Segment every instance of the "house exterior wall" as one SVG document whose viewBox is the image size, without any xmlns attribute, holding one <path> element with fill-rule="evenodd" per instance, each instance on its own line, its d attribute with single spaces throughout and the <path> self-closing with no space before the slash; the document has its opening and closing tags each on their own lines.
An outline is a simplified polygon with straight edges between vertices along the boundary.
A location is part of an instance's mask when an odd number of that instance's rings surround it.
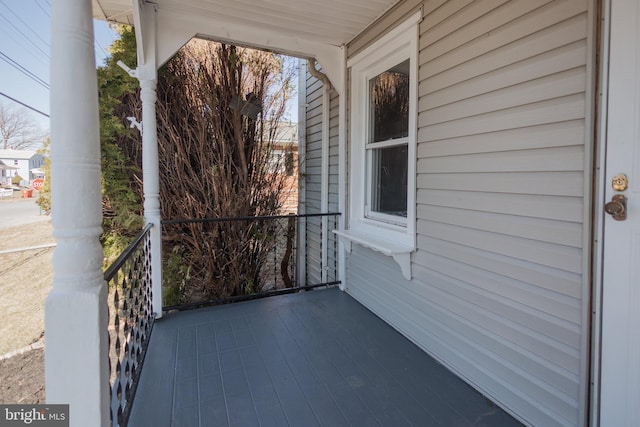
<svg viewBox="0 0 640 427">
<path fill-rule="evenodd" d="M 30 181 L 34 178 L 31 169 L 43 167 L 44 163 L 44 155 L 35 152 L 22 150 L 0 150 L 0 158 L 6 165 L 19 168 L 14 170 L 3 170 L 1 176 L 10 182 L 11 178 L 18 175 L 22 178 L 20 185 L 28 185 Z"/>
<path fill-rule="evenodd" d="M 417 165 L 417 250 L 411 254 L 412 281 L 405 281 L 394 259 L 354 243 L 346 262 L 346 288 L 354 297 L 501 406 L 529 425 L 585 425 L 588 391 L 590 215 L 592 131 L 593 39 L 593 3 L 585 0 L 549 1 L 452 1 L 403 2 L 348 46 L 349 57 L 359 52 L 410 13 L 421 7 L 423 15 L 419 30 L 419 61 Z M 308 81 L 308 151 L 316 150 L 322 87 L 311 77 Z M 313 199 L 318 187 L 308 186 L 307 198 Z M 313 167 L 307 170 L 307 180 L 314 180 Z"/>
<path fill-rule="evenodd" d="M 280 197 L 281 206 L 280 213 L 283 214 L 298 214 L 298 172 L 297 167 L 294 167 L 294 173 L 285 177 L 283 185 L 283 192 Z M 298 157 L 297 152 L 294 152 L 293 159 L 297 164 Z"/>
<path fill-rule="evenodd" d="M 313 78 L 307 71 L 306 148 L 305 157 L 299 161 L 304 162 L 304 173 L 305 203 L 305 214 L 322 213 L 321 204 L 322 134 L 323 87 L 322 83 Z M 332 89 L 330 97 L 329 156 L 329 212 L 338 212 L 338 93 Z M 307 284 L 321 283 L 321 218 L 314 217 L 306 219 L 306 251 L 307 263 L 306 280 Z M 335 235 L 331 231 L 333 227 L 333 218 L 329 218 L 328 246 L 328 257 L 327 262 L 330 272 L 328 280 L 333 282 L 336 278 L 334 274 L 337 256 Z"/>
<path fill-rule="evenodd" d="M 280 201 L 281 207 L 278 214 L 298 214 L 298 180 L 299 176 L 298 163 L 298 124 L 284 121 L 278 122 L 268 122 L 265 127 L 263 136 L 266 140 L 271 139 L 273 143 L 270 160 L 272 169 L 283 176 L 282 190 L 280 196 Z"/>
<path fill-rule="evenodd" d="M 298 166 L 298 147 L 296 142 L 296 145 L 278 146 L 272 150 L 271 154 L 273 163 L 273 167 L 279 174 L 283 176 L 282 188 L 280 196 L 280 206 L 279 214 L 298 214 L 298 191 L 299 193 L 298 184 L 299 173 Z M 287 164 L 289 155 L 292 162 L 291 168 L 289 171 Z"/>
</svg>

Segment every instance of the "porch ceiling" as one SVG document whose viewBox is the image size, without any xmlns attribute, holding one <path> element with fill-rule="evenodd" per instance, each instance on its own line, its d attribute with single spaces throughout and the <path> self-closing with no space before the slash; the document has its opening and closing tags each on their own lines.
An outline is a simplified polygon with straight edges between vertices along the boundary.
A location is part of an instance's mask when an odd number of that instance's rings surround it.
<svg viewBox="0 0 640 427">
<path fill-rule="evenodd" d="M 313 0 L 154 0 L 158 12 L 181 18 L 192 16 L 233 25 L 239 25 L 264 30 L 285 36 L 336 46 L 344 45 L 351 40 L 395 4 L 399 0 L 328 0 L 321 2 Z M 132 0 L 93 0 L 94 17 L 98 19 L 128 24 L 134 24 Z M 219 36 L 223 38 L 224 34 L 207 34 L 213 37 Z"/>
</svg>

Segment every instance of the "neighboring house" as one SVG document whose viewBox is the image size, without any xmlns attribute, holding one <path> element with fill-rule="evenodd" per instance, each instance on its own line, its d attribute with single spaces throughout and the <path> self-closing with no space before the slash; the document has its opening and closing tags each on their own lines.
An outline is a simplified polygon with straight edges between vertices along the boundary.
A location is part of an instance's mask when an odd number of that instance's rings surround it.
<svg viewBox="0 0 640 427">
<path fill-rule="evenodd" d="M 10 181 L 14 176 L 19 175 L 22 179 L 20 185 L 25 186 L 29 185 L 30 181 L 38 175 L 33 172 L 38 172 L 45 162 L 44 156 L 36 151 L 24 150 L 17 150 L 7 149 L 5 150 L 0 150 L 0 161 L 4 162 L 5 165 L 16 167 L 18 169 L 6 170 L 4 169 L 0 170 L 0 180 L 5 181 Z"/>
<path fill-rule="evenodd" d="M 274 144 L 271 154 L 271 163 L 277 172 L 286 176 L 283 187 L 282 204 L 282 214 L 297 213 L 298 209 L 298 127 L 297 123 L 282 121 L 278 123 L 273 140 Z"/>
<path fill-rule="evenodd" d="M 194 35 L 310 58 L 310 75 L 302 74 L 300 158 L 305 213 L 342 211 L 338 229 L 341 288 L 467 382 L 525 424 L 541 426 L 640 426 L 640 268 L 640 186 L 640 3 L 630 0 L 499 1 L 409 0 L 338 0 L 324 4 L 300 0 L 295 8 L 254 0 L 244 2 L 176 1 L 87 0 L 54 2 L 52 56 L 75 60 L 52 62 L 52 104 L 60 106 L 52 114 L 52 156 L 65 161 L 51 163 L 57 186 L 83 185 L 78 191 L 52 193 L 57 240 L 54 283 L 47 304 L 47 402 L 72 404 L 72 425 L 106 425 L 108 404 L 104 285 L 101 278 L 99 145 L 90 8 L 96 18 L 135 24 L 138 43 L 138 69 L 143 109 L 145 217 L 151 225 L 154 312 L 161 314 L 160 228 L 155 117 L 155 70 Z M 322 231 L 307 230 L 308 238 L 333 239 L 323 223 Z M 324 74 L 316 72 L 316 59 Z"/>
<path fill-rule="evenodd" d="M 0 185 L 10 185 L 11 183 L 11 177 L 13 176 L 13 172 L 18 169 L 17 168 L 16 166 L 8 165 L 1 160 L 0 161 Z M 5 194 L 7 194 L 6 191 Z"/>
</svg>

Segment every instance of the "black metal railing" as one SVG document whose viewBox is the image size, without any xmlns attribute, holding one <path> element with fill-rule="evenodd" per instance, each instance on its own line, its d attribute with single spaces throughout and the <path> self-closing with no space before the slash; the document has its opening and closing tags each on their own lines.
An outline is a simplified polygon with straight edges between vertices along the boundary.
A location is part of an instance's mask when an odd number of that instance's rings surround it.
<svg viewBox="0 0 640 427">
<path fill-rule="evenodd" d="M 112 426 L 126 426 L 131 409 L 155 317 L 152 307 L 150 232 L 152 224 L 148 224 L 120 256 L 104 273 L 104 279 L 109 285 L 109 343 L 111 416 Z"/>
<path fill-rule="evenodd" d="M 336 229 L 339 213 L 321 213 L 317 214 L 261 216 L 222 218 L 163 220 L 163 289 L 164 311 L 192 308 L 261 297 L 338 284 L 337 259 L 337 240 L 331 230 Z"/>
</svg>

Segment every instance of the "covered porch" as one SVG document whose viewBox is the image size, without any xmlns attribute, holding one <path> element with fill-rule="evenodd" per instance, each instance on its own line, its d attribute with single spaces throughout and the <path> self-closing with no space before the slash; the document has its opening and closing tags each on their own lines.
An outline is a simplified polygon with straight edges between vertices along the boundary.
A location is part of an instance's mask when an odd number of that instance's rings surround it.
<svg viewBox="0 0 640 427">
<path fill-rule="evenodd" d="M 163 275 L 161 245 L 162 221 L 159 197 L 159 170 L 156 120 L 157 70 L 185 43 L 197 36 L 318 60 L 337 91 L 344 91 L 344 45 L 396 3 L 396 0 L 337 2 L 329 8 L 318 9 L 314 1 L 301 2 L 299 6 L 276 4 L 266 6 L 251 2 L 239 4 L 224 2 L 153 2 L 141 0 L 61 0 L 52 3 L 51 84 L 51 131 L 52 219 L 57 246 L 54 258 L 54 284 L 47 301 L 45 326 L 47 338 L 47 350 L 45 363 L 47 402 L 70 404 L 71 425 L 81 426 L 118 424 L 111 416 L 112 396 L 117 401 L 125 400 L 128 391 L 110 387 L 114 371 L 129 381 L 132 367 L 126 361 L 138 362 L 140 349 L 148 335 L 151 323 L 163 315 L 162 287 Z M 143 337 L 135 342 L 130 338 L 132 324 L 125 322 L 118 345 L 118 359 L 123 366 L 109 366 L 109 335 L 108 288 L 102 268 L 103 252 L 99 239 L 102 224 L 100 147 L 96 70 L 93 42 L 92 18 L 134 25 L 137 42 L 137 64 L 123 64 L 123 69 L 140 82 L 142 107 L 142 158 L 144 197 L 145 234 L 139 240 L 144 248 L 144 258 L 136 258 L 133 264 L 144 265 L 144 273 L 133 266 L 126 276 L 135 282 L 144 282 L 144 292 L 135 296 L 137 305 L 132 314 Z M 324 200 L 320 213 L 328 212 L 326 197 L 328 181 L 323 178 Z M 328 150 L 321 166 L 325 177 L 329 174 Z M 320 225 L 324 236 L 330 234 L 326 220 Z M 326 250 L 319 256 L 322 261 L 327 262 Z M 346 104 L 341 100 L 340 108 L 343 112 Z"/>
<path fill-rule="evenodd" d="M 519 423 L 421 350 L 347 294 L 334 287 L 164 315 L 155 324 L 128 425 L 181 426 L 360 426 L 369 425 L 392 426 L 515 426 Z"/>
<path fill-rule="evenodd" d="M 326 74 L 331 76 L 335 89 L 343 92 L 344 54 L 342 46 L 394 4 L 397 0 L 365 1 L 355 3 L 337 2 L 321 21 L 319 12 L 307 13 L 316 8 L 315 2 L 306 2 L 303 8 L 290 7 L 285 15 L 279 6 L 257 8 L 247 21 L 247 11 L 254 9 L 250 3 L 239 5 L 222 2 L 152 2 L 140 0 L 95 1 L 59 0 L 52 4 L 52 38 L 51 102 L 52 178 L 52 219 L 57 246 L 54 258 L 54 284 L 46 304 L 47 349 L 45 362 L 47 402 L 70 404 L 71 426 L 121 425 L 118 416 L 112 417 L 112 406 L 131 409 L 130 400 L 135 393 L 134 376 L 139 374 L 147 340 L 154 320 L 161 332 L 163 312 L 162 220 L 159 196 L 159 170 L 156 120 L 157 70 L 185 43 L 197 36 L 319 60 Z M 123 64 L 123 69 L 140 82 L 142 107 L 142 157 L 145 229 L 137 240 L 138 247 L 131 261 L 122 259 L 123 274 L 115 267 L 112 278 L 127 280 L 118 299 L 128 305 L 117 313 L 123 326 L 112 333 L 121 340 L 109 340 L 108 279 L 102 270 L 103 251 L 99 241 L 102 225 L 100 144 L 92 22 L 93 18 L 134 25 L 137 42 L 137 64 Z M 147 353 L 150 358 L 168 356 L 151 347 Z M 329 233 L 328 223 L 325 219 L 320 226 L 325 240 Z M 327 262 L 327 253 L 324 249 L 315 268 Z M 123 388 L 112 387 L 114 375 L 125 384 Z M 138 407 L 143 407 L 145 393 L 142 385 Z M 326 177 L 330 165 L 323 159 L 322 168 Z M 110 346 L 118 354 L 109 364 Z M 328 203 L 323 202 L 321 211 L 312 213 L 328 213 Z M 315 23 L 312 29 L 307 24 L 312 17 Z M 323 177 L 323 190 L 329 184 Z M 347 6 L 350 17 L 343 17 Z M 138 425 L 154 425 L 143 421 Z"/>
<path fill-rule="evenodd" d="M 637 236 L 604 214 L 601 201 L 609 200 L 612 175 L 632 168 L 614 165 L 603 171 L 608 154 L 637 152 L 637 138 L 609 136 L 606 129 L 637 127 L 637 117 L 626 119 L 640 98 L 626 99 L 639 85 L 635 24 L 640 8 L 630 0 L 586 1 L 333 0 L 319 7 L 315 1 L 118 0 L 58 0 L 52 7 L 51 136 L 53 225 L 56 241 L 53 288 L 46 305 L 46 402 L 70 404 L 71 426 L 126 425 L 169 425 L 251 425 L 508 425 L 517 423 L 471 388 L 476 387 L 523 422 L 536 425 L 637 425 L 639 386 L 637 327 Z M 169 219 L 161 217 L 156 109 L 158 68 L 194 36 L 306 58 L 309 66 L 301 110 L 307 109 L 300 146 L 315 180 L 304 193 L 312 215 L 340 214 L 334 224 L 320 219 L 315 234 L 323 244 L 315 262 L 304 266 L 318 270 L 322 286 L 340 284 L 340 289 L 326 289 L 170 314 L 163 305 L 162 230 Z M 144 285 L 140 294 L 123 298 L 133 321 L 119 330 L 115 374 L 123 387 L 113 383 L 114 366 L 109 367 L 108 280 L 102 270 L 100 156 L 92 18 L 134 25 L 137 39 L 137 63 L 122 66 L 140 84 L 145 230 L 139 240 L 142 254 L 122 277 Z M 408 61 L 409 115 L 398 153 L 406 144 L 407 208 L 367 212 L 377 194 L 372 189 L 375 153 L 388 149 L 390 142 L 365 139 L 372 109 L 366 98 L 370 81 Z M 621 268 L 604 265 L 607 257 L 617 258 L 616 240 L 631 248 Z M 605 225 L 614 239 L 603 247 Z M 603 286 L 604 280 L 619 283 L 621 290 Z M 625 139 L 624 148 L 602 144 Z M 332 265 L 336 276 L 327 277 L 325 266 Z M 450 370 L 438 364 L 419 348 L 429 352 Z"/>
</svg>

